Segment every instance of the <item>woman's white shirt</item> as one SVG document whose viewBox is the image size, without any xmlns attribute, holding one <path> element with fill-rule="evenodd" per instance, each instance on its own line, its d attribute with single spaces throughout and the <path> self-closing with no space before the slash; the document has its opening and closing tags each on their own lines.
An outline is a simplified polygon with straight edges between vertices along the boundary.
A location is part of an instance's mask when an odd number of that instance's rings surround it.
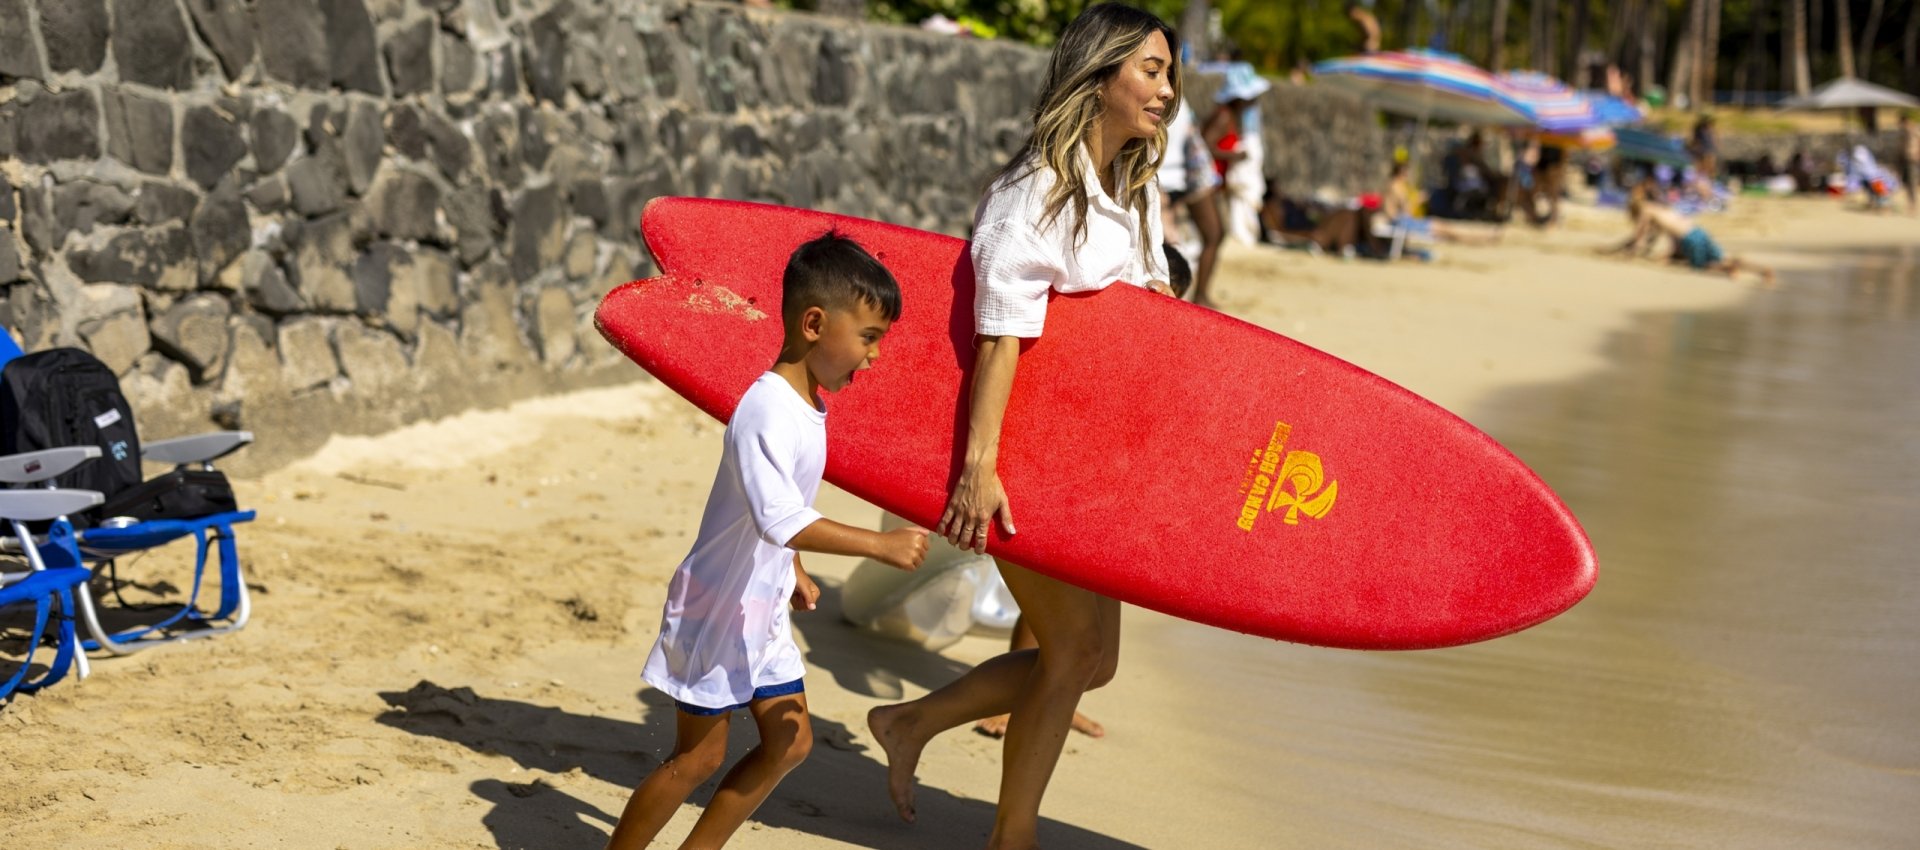
<svg viewBox="0 0 1920 850">
<path fill-rule="evenodd" d="M 1083 149 L 1078 158 L 1084 170 L 1087 201 L 1085 237 L 1075 244 L 1071 205 L 1045 226 L 1041 226 L 1046 196 L 1056 181 L 1051 171 L 1044 167 L 997 181 L 978 208 L 970 249 L 976 276 L 975 308 L 977 333 L 988 336 L 1038 337 L 1042 334 L 1049 292 L 1069 293 L 1098 290 L 1120 280 L 1144 287 L 1150 282 L 1169 278 L 1162 243 L 1159 190 L 1151 186 L 1145 194 L 1148 207 L 1146 233 L 1142 235 L 1136 213 L 1110 199 L 1101 187 L 1091 161 Z M 1143 259 L 1142 240 L 1153 247 Z"/>
</svg>

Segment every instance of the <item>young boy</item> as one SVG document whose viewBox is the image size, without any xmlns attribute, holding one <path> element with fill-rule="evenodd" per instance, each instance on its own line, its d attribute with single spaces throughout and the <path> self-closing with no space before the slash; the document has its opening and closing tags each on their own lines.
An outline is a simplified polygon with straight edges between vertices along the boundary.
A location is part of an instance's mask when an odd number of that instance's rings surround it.
<svg viewBox="0 0 1920 850">
<path fill-rule="evenodd" d="M 825 464 L 826 414 L 819 390 L 839 391 L 878 358 L 878 343 L 901 312 L 901 293 L 891 274 L 855 242 L 830 232 L 795 249 L 783 276 L 782 315 L 785 337 L 776 363 L 747 390 L 727 426 L 723 454 L 695 543 L 669 584 L 660 634 L 644 666 L 643 679 L 677 702 L 674 752 L 636 788 L 609 840 L 609 849 L 636 850 L 651 842 L 689 795 L 723 764 L 732 712 L 745 707 L 755 720 L 762 741 L 726 775 L 681 848 L 720 848 L 810 749 L 812 737 L 802 679 L 804 665 L 792 637 L 787 609 L 812 610 L 820 592 L 799 563 L 798 550 L 873 558 L 905 570 L 915 569 L 926 555 L 925 529 L 905 528 L 881 534 L 827 520 L 811 508 Z"/>
<path fill-rule="evenodd" d="M 1719 271 L 1733 278 L 1742 268 L 1752 268 L 1769 285 L 1774 279 L 1774 272 L 1768 268 L 1727 256 L 1704 229 L 1685 216 L 1651 199 L 1648 195 L 1645 184 L 1634 186 L 1629 196 L 1627 212 L 1634 225 L 1634 233 L 1614 250 L 1620 253 L 1637 254 L 1644 244 L 1648 249 L 1663 233 L 1674 243 L 1670 262 L 1684 262 L 1694 269 Z"/>
</svg>

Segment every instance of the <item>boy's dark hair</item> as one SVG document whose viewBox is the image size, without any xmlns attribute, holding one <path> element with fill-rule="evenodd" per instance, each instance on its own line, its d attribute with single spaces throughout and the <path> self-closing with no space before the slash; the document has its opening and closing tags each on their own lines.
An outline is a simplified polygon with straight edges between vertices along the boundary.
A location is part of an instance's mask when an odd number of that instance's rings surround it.
<svg viewBox="0 0 1920 850">
<path fill-rule="evenodd" d="M 1179 251 L 1170 243 L 1163 243 L 1163 249 L 1166 258 L 1169 275 L 1168 283 L 1176 298 L 1183 298 L 1191 284 L 1192 274 L 1189 263 Z"/>
<path fill-rule="evenodd" d="M 857 300 L 875 308 L 890 322 L 898 319 L 902 305 L 900 289 L 891 273 L 855 241 L 830 230 L 820 236 L 799 246 L 791 255 L 783 275 L 782 314 L 784 323 L 790 328 L 809 307 L 817 306 L 828 309 L 849 309 Z"/>
</svg>

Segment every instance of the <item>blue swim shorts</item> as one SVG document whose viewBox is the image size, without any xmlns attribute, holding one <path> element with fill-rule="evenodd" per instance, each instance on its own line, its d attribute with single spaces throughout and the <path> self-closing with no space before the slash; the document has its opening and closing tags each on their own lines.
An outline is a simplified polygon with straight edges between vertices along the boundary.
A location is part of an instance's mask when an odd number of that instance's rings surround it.
<svg viewBox="0 0 1920 850">
<path fill-rule="evenodd" d="M 1694 227 L 1678 244 L 1679 251 L 1693 269 L 1703 269 L 1711 267 L 1725 261 L 1725 256 L 1722 250 L 1711 238 L 1702 227 Z"/>
<path fill-rule="evenodd" d="M 690 715 L 707 717 L 727 714 L 733 711 L 745 708 L 753 701 L 796 694 L 804 692 L 804 679 L 797 679 L 786 683 L 764 686 L 755 689 L 747 702 L 720 708 L 711 708 L 699 706 L 676 700 L 676 706 L 680 711 Z"/>
</svg>

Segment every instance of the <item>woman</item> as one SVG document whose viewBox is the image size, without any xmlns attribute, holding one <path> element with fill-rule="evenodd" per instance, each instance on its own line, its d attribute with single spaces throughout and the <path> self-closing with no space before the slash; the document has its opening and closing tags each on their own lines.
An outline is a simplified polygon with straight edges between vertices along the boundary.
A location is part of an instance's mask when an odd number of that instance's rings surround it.
<svg viewBox="0 0 1920 850">
<path fill-rule="evenodd" d="M 1049 291 L 1088 291 L 1125 279 L 1168 295 L 1155 173 L 1165 146 L 1164 124 L 1179 96 L 1178 40 L 1172 29 L 1149 13 L 1113 3 L 1088 8 L 1062 34 L 1036 107 L 1033 131 L 1019 153 L 995 177 L 981 203 L 970 248 L 976 274 L 976 359 L 963 467 L 937 531 L 962 548 L 983 552 L 995 517 L 1007 536 L 1015 533 L 1011 508 L 996 468 L 1002 422 L 1018 364 L 1021 340 L 1042 334 Z M 996 714 L 1009 713 L 999 803 L 988 850 L 1022 850 L 1035 846 L 1040 800 L 1060 754 L 1082 692 L 1110 681 L 1117 666 L 1120 603 L 1001 560 L 1000 571 L 1035 633 L 1039 647 L 1000 655 L 922 699 L 872 710 L 869 728 L 889 759 L 889 791 L 903 819 L 914 820 L 912 776 L 923 747 L 936 734 Z"/>
</svg>

